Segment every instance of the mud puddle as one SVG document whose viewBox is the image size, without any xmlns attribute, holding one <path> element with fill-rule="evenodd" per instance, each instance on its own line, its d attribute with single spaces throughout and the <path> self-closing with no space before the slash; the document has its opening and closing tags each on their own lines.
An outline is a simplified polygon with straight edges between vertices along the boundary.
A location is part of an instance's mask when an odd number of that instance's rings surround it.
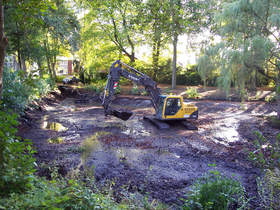
<svg viewBox="0 0 280 210">
<path fill-rule="evenodd" d="M 199 177 L 203 176 L 209 170 L 214 168 L 210 165 L 215 164 L 215 169 L 228 176 L 234 174 L 243 184 L 247 190 L 248 196 L 256 196 L 256 178 L 260 172 L 248 162 L 244 152 L 250 139 L 246 138 L 246 132 L 251 132 L 251 129 L 241 129 L 245 124 L 254 127 L 258 127 L 257 121 L 251 113 L 255 113 L 261 110 L 259 106 L 255 110 L 250 103 L 248 109 L 243 111 L 237 103 L 204 101 L 196 103 L 200 110 L 200 117 L 196 124 L 199 131 L 190 131 L 175 125 L 165 131 L 159 130 L 149 123 L 143 120 L 143 115 L 153 113 L 153 109 L 147 100 L 135 103 L 135 100 L 126 99 L 126 104 L 134 113 L 132 118 L 125 122 L 111 116 L 105 117 L 101 105 L 96 102 L 80 105 L 75 103 L 75 98 L 67 98 L 57 104 L 48 106 L 45 113 L 38 113 L 37 118 L 41 118 L 40 122 L 42 126 L 31 127 L 22 137 L 32 139 L 37 150 L 37 160 L 48 164 L 55 163 L 63 166 L 66 175 L 81 173 L 86 169 L 92 171 L 98 184 L 102 185 L 109 180 L 115 183 L 114 188 L 116 192 L 121 191 L 124 185 L 131 192 L 149 193 L 151 197 L 169 204 L 182 204 L 180 198 L 184 196 L 191 184 Z M 122 104 L 122 101 L 116 101 L 116 104 Z"/>
</svg>

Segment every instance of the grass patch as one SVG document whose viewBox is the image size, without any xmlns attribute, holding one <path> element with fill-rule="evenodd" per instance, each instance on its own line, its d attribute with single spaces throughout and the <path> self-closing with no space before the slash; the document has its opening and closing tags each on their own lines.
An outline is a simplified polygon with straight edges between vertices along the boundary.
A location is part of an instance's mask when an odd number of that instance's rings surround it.
<svg viewBox="0 0 280 210">
<path fill-rule="evenodd" d="M 201 209 L 217 209 L 221 210 L 234 209 L 241 208 L 239 209 L 245 208 L 247 204 L 247 200 L 245 198 L 245 190 L 241 183 L 235 179 L 226 177 L 221 175 L 219 171 L 210 171 L 210 173 L 200 178 L 193 184 L 189 193 L 187 196 L 189 198 L 185 200 L 185 204 L 183 207 L 184 210 Z"/>
</svg>

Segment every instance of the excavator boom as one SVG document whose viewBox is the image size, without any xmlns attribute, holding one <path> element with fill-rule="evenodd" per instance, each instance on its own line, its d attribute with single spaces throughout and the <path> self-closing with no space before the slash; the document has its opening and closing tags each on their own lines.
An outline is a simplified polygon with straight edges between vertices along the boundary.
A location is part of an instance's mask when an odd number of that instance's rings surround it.
<svg viewBox="0 0 280 210">
<path fill-rule="evenodd" d="M 122 111 L 113 109 L 112 110 L 110 106 L 112 102 L 113 97 L 121 76 L 128 79 L 132 81 L 138 85 L 141 85 L 145 87 L 145 89 L 150 96 L 155 110 L 158 110 L 159 106 L 160 94 L 160 90 L 157 86 L 156 82 L 154 81 L 148 76 L 142 73 L 130 66 L 124 63 L 119 60 L 117 60 L 111 65 L 110 70 L 104 92 L 102 103 L 103 107 L 104 107 L 105 115 L 112 115 L 117 117 L 123 120 L 127 120 L 131 117 L 132 113 L 133 112 L 126 111 Z"/>
</svg>

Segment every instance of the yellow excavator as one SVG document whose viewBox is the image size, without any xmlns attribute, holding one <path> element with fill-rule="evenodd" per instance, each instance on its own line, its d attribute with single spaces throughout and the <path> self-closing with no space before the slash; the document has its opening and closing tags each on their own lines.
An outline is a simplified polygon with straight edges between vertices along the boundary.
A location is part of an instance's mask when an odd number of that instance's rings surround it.
<svg viewBox="0 0 280 210">
<path fill-rule="evenodd" d="M 138 85 L 142 85 L 145 89 L 151 98 L 152 103 L 155 110 L 155 114 L 153 117 L 145 116 L 143 118 L 149 121 L 155 125 L 160 129 L 164 129 L 169 128 L 169 124 L 164 122 L 169 121 L 180 121 L 183 125 L 189 129 L 196 129 L 191 124 L 186 121 L 189 119 L 198 119 L 198 108 L 194 104 L 190 103 L 185 103 L 182 96 L 170 95 L 161 95 L 160 90 L 157 86 L 156 82 L 154 81 L 148 76 L 144 74 L 132 67 L 118 60 L 111 65 L 109 73 L 102 100 L 102 104 L 104 108 L 105 115 L 112 115 L 117 117 L 123 120 L 128 120 L 133 113 L 129 111 L 122 111 L 114 109 L 110 107 L 116 89 L 121 76 L 132 81 Z"/>
</svg>

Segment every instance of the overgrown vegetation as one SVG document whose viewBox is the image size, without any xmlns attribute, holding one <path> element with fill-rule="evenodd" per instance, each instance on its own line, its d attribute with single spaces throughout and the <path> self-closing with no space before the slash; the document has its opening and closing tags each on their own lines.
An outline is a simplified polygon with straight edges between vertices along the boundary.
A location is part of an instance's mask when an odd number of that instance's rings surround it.
<svg viewBox="0 0 280 210">
<path fill-rule="evenodd" d="M 245 209 L 246 205 L 247 205 L 247 201 L 245 197 L 245 190 L 241 183 L 234 178 L 230 178 L 223 176 L 219 172 L 215 170 L 216 171 L 211 171 L 206 175 L 199 179 L 193 184 L 185 202 L 183 209 L 187 210 L 190 209 L 218 209 L 223 210 L 240 208 L 241 209 Z"/>
<path fill-rule="evenodd" d="M 254 142 L 254 151 L 253 151 L 249 153 L 249 157 L 257 166 L 261 168 L 268 169 L 280 168 L 280 143 L 279 145 L 280 138 L 280 134 L 278 134 L 276 138 L 274 143 L 273 143 L 262 135 L 260 132 L 255 132 L 255 133 L 257 137 L 255 141 Z"/>
<path fill-rule="evenodd" d="M 187 88 L 186 93 L 188 98 L 194 99 L 198 99 L 200 96 L 198 92 L 197 93 L 197 88 L 193 87 L 189 87 L 191 88 Z"/>
<path fill-rule="evenodd" d="M 280 138 L 280 134 L 278 134 L 274 142 L 264 137 L 260 132 L 256 132 L 256 136 L 257 138 L 254 143 L 254 151 L 249 153 L 249 157 L 259 168 L 263 169 L 264 175 L 260 177 L 259 176 L 257 180 L 258 188 L 258 192 L 261 202 L 261 207 L 265 209 L 278 209 L 280 205 L 279 199 L 280 197 L 280 170 L 279 172 L 280 164 L 280 147 L 279 142 Z"/>
<path fill-rule="evenodd" d="M 96 92 L 97 94 L 101 93 L 104 89 L 106 84 L 104 81 L 98 81 L 100 82 L 92 83 L 91 83 L 87 85 L 85 85 L 85 89 L 87 90 Z"/>
<path fill-rule="evenodd" d="M 264 176 L 257 179 L 258 189 L 258 193 L 260 197 L 261 201 L 261 207 L 265 209 L 278 209 L 280 205 L 280 199 L 279 201 L 280 195 L 280 173 L 279 168 L 276 168 L 272 169 L 266 169 L 265 172 Z"/>
<path fill-rule="evenodd" d="M 7 196 L 11 193 L 19 193 L 23 192 L 31 187 L 32 185 L 31 183 L 34 177 L 33 173 L 35 172 L 35 159 L 31 156 L 34 152 L 31 146 L 31 142 L 27 140 L 21 140 L 15 136 L 17 131 L 16 127 L 18 124 L 17 120 L 17 115 L 1 111 L 0 112 L 0 150 L 0 196 Z"/>
<path fill-rule="evenodd" d="M 49 78 L 46 74 L 46 78 L 38 78 L 30 76 L 26 76 L 23 71 L 15 71 L 11 69 L 4 68 L 3 81 L 2 105 L 4 109 L 11 109 L 18 113 L 22 113 L 27 105 L 32 101 L 46 95 L 48 92 L 54 88 L 55 84 L 51 78 Z"/>
</svg>

